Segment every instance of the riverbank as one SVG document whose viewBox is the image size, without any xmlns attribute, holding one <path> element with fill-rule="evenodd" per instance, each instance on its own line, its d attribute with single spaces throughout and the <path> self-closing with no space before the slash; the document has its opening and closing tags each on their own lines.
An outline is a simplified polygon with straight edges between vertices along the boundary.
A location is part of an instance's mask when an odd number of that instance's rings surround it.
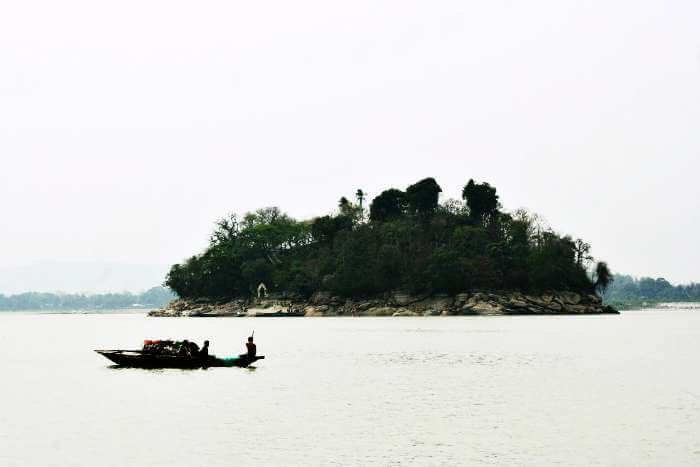
<svg viewBox="0 0 700 467">
<path fill-rule="evenodd" d="M 515 292 L 493 293 L 477 292 L 452 295 L 415 295 L 399 292 L 395 292 L 368 298 L 346 298 L 334 296 L 327 292 L 317 292 L 308 299 L 281 295 L 262 298 L 243 298 L 225 301 L 219 301 L 201 298 L 193 300 L 178 299 L 170 302 L 166 307 L 149 312 L 149 316 L 160 317 L 254 316 L 261 313 L 278 313 L 283 316 L 287 313 L 296 313 L 307 317 L 338 316 L 390 316 L 489 315 L 618 314 L 617 310 L 610 306 L 604 305 L 599 296 L 569 292 L 556 292 L 539 295 L 528 295 Z"/>
</svg>

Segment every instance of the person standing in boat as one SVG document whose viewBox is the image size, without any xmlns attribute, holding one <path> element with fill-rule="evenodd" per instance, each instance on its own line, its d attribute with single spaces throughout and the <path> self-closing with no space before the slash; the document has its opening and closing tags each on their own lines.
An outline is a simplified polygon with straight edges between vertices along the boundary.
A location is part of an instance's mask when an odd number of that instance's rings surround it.
<svg viewBox="0 0 700 467">
<path fill-rule="evenodd" d="M 253 336 L 249 336 L 246 344 L 247 352 L 245 355 L 247 357 L 252 358 L 256 356 L 256 346 L 254 342 L 253 341 Z"/>
</svg>

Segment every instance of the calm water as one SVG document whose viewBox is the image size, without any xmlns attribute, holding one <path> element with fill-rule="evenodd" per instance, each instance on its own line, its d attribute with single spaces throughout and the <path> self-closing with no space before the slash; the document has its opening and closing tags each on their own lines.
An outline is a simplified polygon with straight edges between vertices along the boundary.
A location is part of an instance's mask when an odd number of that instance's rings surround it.
<svg viewBox="0 0 700 467">
<path fill-rule="evenodd" d="M 502 317 L 215 319 L 157 319 L 138 314 L 87 315 L 0 313 L 0 466 L 69 466 L 398 465 L 590 465 L 667 466 L 700 465 L 700 311 L 665 311 L 626 312 L 622 316 Z M 91 348 L 137 348 L 144 337 L 211 339 L 211 352 L 221 355 L 238 354 L 253 327 L 260 352 L 268 356 L 256 369 L 162 370 L 115 369 Z"/>
</svg>

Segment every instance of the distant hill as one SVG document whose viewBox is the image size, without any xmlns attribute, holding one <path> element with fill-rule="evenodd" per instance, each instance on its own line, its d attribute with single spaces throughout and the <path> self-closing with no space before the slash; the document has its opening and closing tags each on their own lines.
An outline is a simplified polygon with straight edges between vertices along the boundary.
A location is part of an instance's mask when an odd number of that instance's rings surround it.
<svg viewBox="0 0 700 467">
<path fill-rule="evenodd" d="M 673 285 L 664 278 L 656 278 L 644 277 L 638 278 L 628 275 L 616 274 L 611 285 L 606 291 L 603 298 L 608 302 L 643 301 L 700 301 L 700 283 L 696 283 L 692 282 L 688 284 Z"/>
<path fill-rule="evenodd" d="M 132 294 L 128 292 L 100 294 L 64 294 L 33 292 L 28 292 L 6 296 L 0 293 L 0 311 L 25 310 L 105 310 L 127 308 L 153 308 L 162 307 L 175 297 L 169 289 L 159 286 L 138 294 Z"/>
<path fill-rule="evenodd" d="M 0 294 L 15 294 L 29 291 L 38 292 L 86 293 L 91 294 L 114 292 L 125 292 L 140 293 L 162 283 L 168 270 L 168 266 L 160 265 L 136 264 L 124 264 L 108 262 L 71 262 L 45 261 L 26 266 L 14 267 L 0 267 Z"/>
</svg>

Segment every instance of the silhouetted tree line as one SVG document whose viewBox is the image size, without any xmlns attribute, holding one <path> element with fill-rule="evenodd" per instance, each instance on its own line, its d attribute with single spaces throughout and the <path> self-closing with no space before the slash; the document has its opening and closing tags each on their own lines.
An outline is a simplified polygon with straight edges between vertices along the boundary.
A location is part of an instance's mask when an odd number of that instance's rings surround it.
<svg viewBox="0 0 700 467">
<path fill-rule="evenodd" d="M 655 278 L 643 277 L 638 279 L 627 275 L 615 275 L 613 284 L 605 293 L 604 298 L 608 301 L 626 301 L 649 300 L 654 301 L 658 300 L 673 301 L 700 301 L 700 284 L 696 283 L 692 283 L 685 285 L 673 285 L 663 278 Z"/>
<path fill-rule="evenodd" d="M 231 215 L 218 221 L 206 251 L 170 268 L 165 284 L 183 298 L 205 297 L 224 298 L 249 295 L 262 281 L 272 290 L 285 291 L 307 296 L 318 290 L 327 290 L 342 296 L 369 295 L 400 288 L 414 293 L 457 292 L 477 289 L 534 291 L 565 290 L 592 292 L 596 287 L 602 291 L 610 282 L 610 273 L 605 264 L 601 262 L 593 279 L 586 273 L 591 261 L 590 245 L 567 236 L 560 236 L 544 225 L 537 216 L 522 210 L 511 213 L 503 212 L 495 186 L 470 180 L 463 188 L 462 199 L 439 203 L 441 188 L 433 178 L 426 178 L 402 190 L 391 187 L 372 199 L 367 218 L 363 204 L 366 194 L 358 189 L 356 204 L 344 197 L 340 199 L 338 212 L 308 221 L 295 221 L 275 207 L 260 209 L 241 218 Z"/>
<path fill-rule="evenodd" d="M 140 294 L 133 294 L 126 292 L 88 295 L 82 294 L 63 294 L 31 292 L 7 296 L 0 294 L 0 310 L 86 310 L 109 309 L 127 308 L 137 304 L 146 307 L 162 307 L 175 297 L 171 290 L 159 286 L 150 289 Z"/>
</svg>

